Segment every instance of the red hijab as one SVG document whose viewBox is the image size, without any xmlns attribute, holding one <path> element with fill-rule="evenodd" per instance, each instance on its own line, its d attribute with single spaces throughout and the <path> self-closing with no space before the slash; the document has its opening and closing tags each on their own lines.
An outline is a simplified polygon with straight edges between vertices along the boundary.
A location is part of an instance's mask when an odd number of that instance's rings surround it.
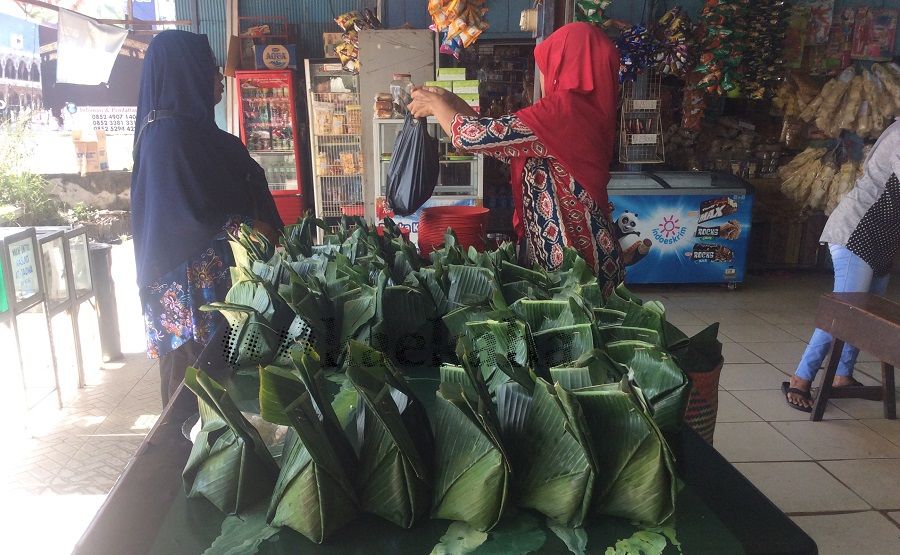
<svg viewBox="0 0 900 555">
<path fill-rule="evenodd" d="M 579 22 L 567 24 L 554 32 L 536 47 L 534 54 L 537 67 L 543 75 L 544 97 L 533 105 L 517 112 L 517 116 L 530 128 L 546 147 L 549 153 L 558 160 L 599 206 L 604 213 L 608 212 L 607 187 L 615 137 L 618 87 L 619 53 L 608 37 L 594 25 Z M 521 216 L 522 198 L 522 176 L 525 158 L 511 160 L 511 177 L 516 205 L 514 224 L 520 237 L 523 233 Z"/>
</svg>

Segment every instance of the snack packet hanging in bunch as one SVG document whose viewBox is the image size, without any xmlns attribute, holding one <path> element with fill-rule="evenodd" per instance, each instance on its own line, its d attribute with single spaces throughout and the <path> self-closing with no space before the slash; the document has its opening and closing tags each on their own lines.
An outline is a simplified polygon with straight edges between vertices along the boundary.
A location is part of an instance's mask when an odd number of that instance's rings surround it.
<svg viewBox="0 0 900 555">
<path fill-rule="evenodd" d="M 693 30 L 693 24 L 680 6 L 676 6 L 664 14 L 657 23 L 656 32 L 659 48 L 654 58 L 657 70 L 662 74 L 680 76 L 686 73 L 690 70 L 695 42 L 692 36 Z"/>
<path fill-rule="evenodd" d="M 641 25 L 635 25 L 623 31 L 617 40 L 616 45 L 620 53 L 620 63 L 619 78 L 620 82 L 634 81 L 639 73 L 650 67 L 658 49 L 657 42 L 645 27 Z"/>
<path fill-rule="evenodd" d="M 347 12 L 338 16 L 334 20 L 343 31 L 342 37 L 343 43 L 335 48 L 343 68 L 347 71 L 355 74 L 359 72 L 360 66 L 359 61 L 358 32 L 365 29 L 375 29 L 380 28 L 380 22 L 371 10 L 366 9 L 364 13 L 357 11 Z"/>
<path fill-rule="evenodd" d="M 697 33 L 700 42 L 701 62 L 694 70 L 701 75 L 696 80 L 696 86 L 711 94 L 725 94 L 737 90 L 737 79 L 736 72 L 741 63 L 745 45 L 743 41 L 746 35 L 743 27 L 748 6 L 748 0 L 707 0 L 701 12 Z"/>
<path fill-rule="evenodd" d="M 684 88 L 682 107 L 682 118 L 681 127 L 686 130 L 693 131 L 700 131 L 706 105 L 706 96 L 703 90 L 694 83 L 689 78 L 698 76 L 698 74 L 692 74 L 688 79 Z"/>
<path fill-rule="evenodd" d="M 744 51 L 744 66 L 741 85 L 744 95 L 751 99 L 758 100 L 770 98 L 774 95 L 784 64 L 782 57 L 790 13 L 785 0 L 758 0 L 750 5 Z"/>
<path fill-rule="evenodd" d="M 591 23 L 602 27 L 609 19 L 605 16 L 605 11 L 613 1 L 611 0 L 575 0 L 575 21 Z"/>
<path fill-rule="evenodd" d="M 463 48 L 470 47 L 489 26 L 484 17 L 488 10 L 485 6 L 484 0 L 428 0 L 428 10 L 433 22 L 430 28 L 441 35 L 440 53 L 451 55 L 458 59 Z"/>
</svg>

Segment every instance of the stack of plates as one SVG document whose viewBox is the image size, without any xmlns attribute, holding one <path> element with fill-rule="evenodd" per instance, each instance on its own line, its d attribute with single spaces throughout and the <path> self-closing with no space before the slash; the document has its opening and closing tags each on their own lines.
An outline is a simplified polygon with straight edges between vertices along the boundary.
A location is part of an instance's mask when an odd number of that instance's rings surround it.
<svg viewBox="0 0 900 555">
<path fill-rule="evenodd" d="M 418 235 L 418 243 L 420 252 L 423 256 L 427 256 L 434 250 L 439 249 L 444 242 L 444 234 L 449 227 L 454 231 L 461 246 L 466 249 L 471 246 L 480 251 L 484 251 L 486 244 L 485 232 L 489 209 L 475 206 L 440 206 L 423 209 L 420 217 Z"/>
</svg>

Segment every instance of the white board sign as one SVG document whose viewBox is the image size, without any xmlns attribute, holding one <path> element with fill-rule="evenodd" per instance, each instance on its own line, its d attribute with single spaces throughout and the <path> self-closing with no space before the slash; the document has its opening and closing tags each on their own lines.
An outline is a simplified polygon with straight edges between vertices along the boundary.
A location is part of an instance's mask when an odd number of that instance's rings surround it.
<svg viewBox="0 0 900 555">
<path fill-rule="evenodd" d="M 79 106 L 77 113 L 79 127 L 83 129 L 102 129 L 109 135 L 118 134 L 133 135 L 135 131 L 136 107 L 110 106 Z"/>
<path fill-rule="evenodd" d="M 636 145 L 640 145 L 657 144 L 658 134 L 635 134 L 631 136 L 631 144 Z"/>
</svg>

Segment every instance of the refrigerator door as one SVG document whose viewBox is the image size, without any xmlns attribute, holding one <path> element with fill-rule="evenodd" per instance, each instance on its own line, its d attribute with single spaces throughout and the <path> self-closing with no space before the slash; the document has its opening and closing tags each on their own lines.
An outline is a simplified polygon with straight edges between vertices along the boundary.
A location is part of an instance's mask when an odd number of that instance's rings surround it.
<svg viewBox="0 0 900 555">
<path fill-rule="evenodd" d="M 654 174 L 634 173 L 614 174 L 609 187 L 614 233 L 619 242 L 626 269 L 626 283 L 738 283 L 744 280 L 752 216 L 753 192 L 746 182 L 728 175 L 703 172 L 660 172 Z"/>
<path fill-rule="evenodd" d="M 265 170 L 267 181 L 282 221 L 286 224 L 294 224 L 302 214 L 304 205 L 300 160 L 301 137 L 298 126 L 297 107 L 298 103 L 295 74 L 292 70 L 278 71 L 261 71 L 235 72 L 240 98 L 240 118 L 241 137 L 253 157 Z"/>
<path fill-rule="evenodd" d="M 296 153 L 296 123 L 292 72 L 237 72 L 241 101 L 240 122 L 242 139 L 253 157 L 265 170 L 270 189 L 274 191 L 294 191 L 299 193 L 298 164 Z"/>
<path fill-rule="evenodd" d="M 335 228 L 341 216 L 364 216 L 363 175 L 364 162 L 361 144 L 362 112 L 358 90 L 358 77 L 345 71 L 336 60 L 306 60 L 306 66 L 309 103 L 310 140 L 315 211 L 318 216 L 325 219 L 328 228 Z"/>
</svg>

